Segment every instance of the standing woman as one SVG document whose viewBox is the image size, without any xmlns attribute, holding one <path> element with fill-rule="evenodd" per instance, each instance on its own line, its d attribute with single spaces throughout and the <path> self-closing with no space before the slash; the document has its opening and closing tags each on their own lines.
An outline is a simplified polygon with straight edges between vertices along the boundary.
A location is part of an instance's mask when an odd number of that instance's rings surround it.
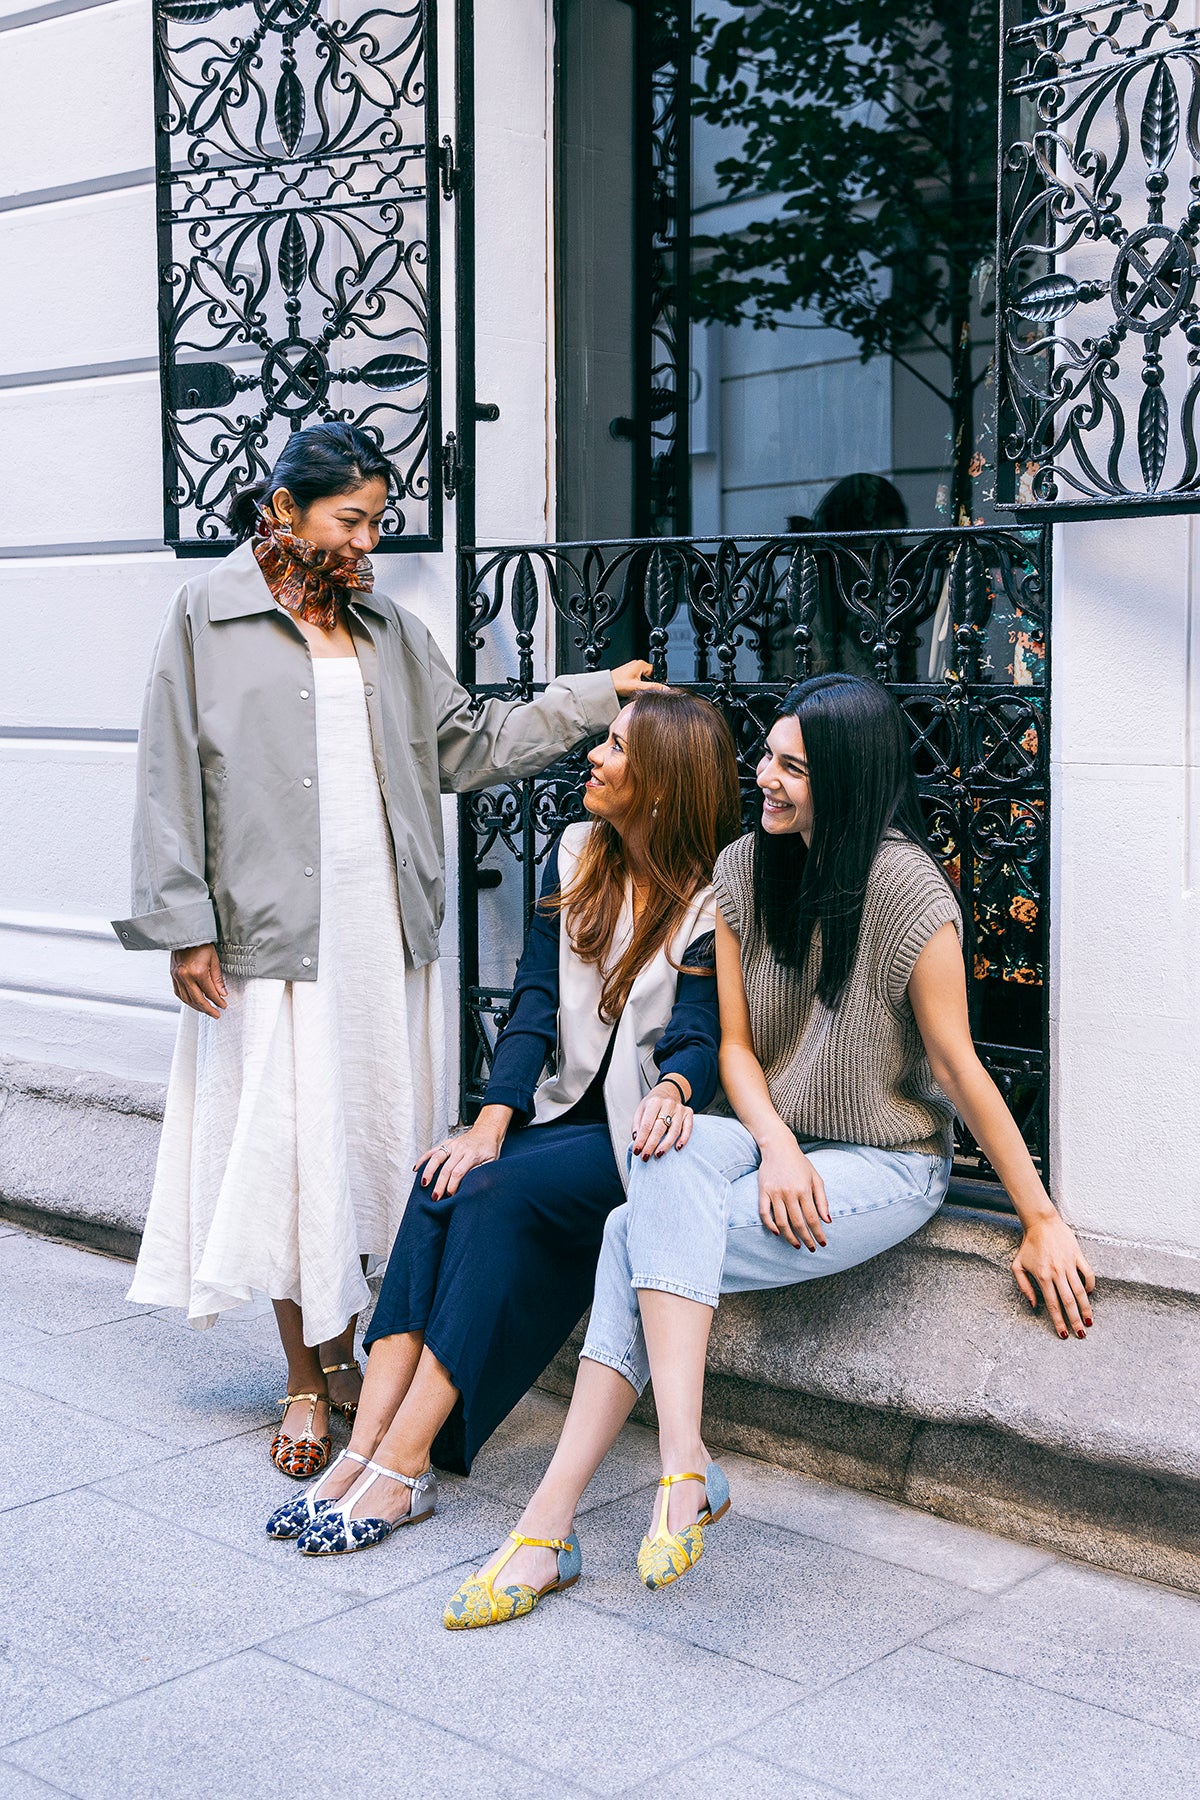
<svg viewBox="0 0 1200 1800">
<path fill-rule="evenodd" d="M 139 742 L 131 917 L 114 925 L 128 949 L 170 949 L 172 984 L 183 1005 L 152 1198 L 130 1298 L 145 1304 L 179 1306 L 200 1327 L 263 1290 L 272 1298 L 287 1363 L 288 1393 L 271 1457 L 285 1474 L 306 1479 L 327 1462 L 329 1403 L 352 1416 L 360 1388 L 353 1346 L 356 1316 L 366 1298 L 365 1258 L 388 1255 L 400 1221 L 414 1152 L 446 1131 L 443 1009 L 437 959 L 445 890 L 440 795 L 535 773 L 580 740 L 606 730 L 623 695 L 639 691 L 648 665 L 558 679 L 530 704 L 489 701 L 476 713 L 422 624 L 373 588 L 371 563 L 394 472 L 371 438 L 348 424 L 323 424 L 292 435 L 269 480 L 237 496 L 230 519 L 242 545 L 215 569 L 185 583 L 168 609 L 148 683 Z"/>
<path fill-rule="evenodd" d="M 958 900 L 927 850 L 904 721 L 893 698 L 876 682 L 834 673 L 796 685 L 786 697 L 758 768 L 762 822 L 719 856 L 714 874 L 721 1080 L 733 1117 L 698 1117 L 681 1156 L 634 1164 L 627 1204 L 609 1215 L 578 1377 L 558 1448 L 510 1543 L 450 1598 L 443 1621 L 451 1629 L 485 1626 L 522 1616 L 581 1563 L 572 1521 L 584 1489 L 621 1429 L 648 1378 L 653 1381 L 663 1474 L 636 1570 L 648 1588 L 667 1586 L 694 1566 L 704 1551 L 706 1530 L 729 1509 L 729 1486 L 701 1440 L 707 1338 L 721 1294 L 787 1287 L 853 1267 L 902 1242 L 934 1215 L 947 1189 L 956 1111 L 999 1174 L 1025 1230 L 1012 1273 L 1031 1306 L 1040 1291 L 1059 1337 L 1084 1336 L 1092 1321 L 1093 1276 L 1072 1232 L 1051 1204 L 1015 1122 L 976 1053 L 970 1036 Z"/>
</svg>

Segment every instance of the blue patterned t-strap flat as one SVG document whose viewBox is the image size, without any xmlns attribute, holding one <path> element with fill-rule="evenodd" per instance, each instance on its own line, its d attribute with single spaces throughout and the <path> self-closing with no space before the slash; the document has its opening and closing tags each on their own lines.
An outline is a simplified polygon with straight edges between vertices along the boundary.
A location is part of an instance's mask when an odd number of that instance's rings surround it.
<svg viewBox="0 0 1200 1800">
<path fill-rule="evenodd" d="M 320 1490 L 344 1460 L 366 1466 L 369 1459 L 345 1447 L 338 1455 L 317 1481 L 303 1493 L 276 1509 L 269 1518 L 265 1527 L 267 1535 L 277 1540 L 291 1540 L 299 1537 L 307 1527 L 313 1523 L 319 1514 L 335 1503 L 331 1500 L 319 1498 Z"/>
<path fill-rule="evenodd" d="M 316 1556 L 344 1554 L 367 1548 L 382 1542 L 402 1527 L 419 1523 L 434 1515 L 438 1498 L 438 1479 L 432 1467 L 416 1478 L 408 1476 L 364 1458 L 364 1473 L 345 1495 L 322 1510 L 300 1535 L 296 1546 L 302 1554 Z M 399 1519 L 390 1520 L 380 1517 L 349 1518 L 348 1514 L 380 1477 L 400 1483 L 411 1490 L 410 1510 Z"/>
</svg>

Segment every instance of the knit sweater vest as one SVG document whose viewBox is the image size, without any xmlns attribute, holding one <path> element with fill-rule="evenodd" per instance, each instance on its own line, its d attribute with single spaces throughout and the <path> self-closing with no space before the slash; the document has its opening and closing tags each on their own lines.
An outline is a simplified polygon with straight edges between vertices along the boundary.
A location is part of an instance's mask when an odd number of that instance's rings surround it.
<svg viewBox="0 0 1200 1800">
<path fill-rule="evenodd" d="M 854 966 L 837 1007 L 831 1011 L 815 995 L 819 961 L 819 927 L 801 975 L 781 965 L 772 953 L 756 910 L 753 883 L 753 836 L 745 836 L 721 852 L 713 874 L 717 905 L 738 939 L 754 1044 L 776 1111 L 802 1141 L 827 1140 L 942 1156 L 951 1154 L 953 1107 L 934 1082 L 906 988 L 920 951 L 941 926 L 951 922 L 962 939 L 958 901 L 930 855 L 895 831 L 887 832 L 870 870 Z"/>
</svg>

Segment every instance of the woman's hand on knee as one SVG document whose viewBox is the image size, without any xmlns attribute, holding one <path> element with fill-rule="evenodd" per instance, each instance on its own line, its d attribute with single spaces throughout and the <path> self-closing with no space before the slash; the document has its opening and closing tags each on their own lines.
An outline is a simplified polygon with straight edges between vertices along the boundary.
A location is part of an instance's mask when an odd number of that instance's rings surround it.
<svg viewBox="0 0 1200 1800">
<path fill-rule="evenodd" d="M 511 1115 L 509 1109 L 484 1108 L 484 1113 L 467 1131 L 445 1141 L 423 1154 L 414 1165 L 414 1169 L 422 1168 L 421 1186 L 428 1189 L 433 1184 L 432 1199 L 439 1200 L 446 1194 L 455 1194 L 462 1179 L 473 1168 L 497 1160 L 503 1144 L 507 1122 Z M 502 1123 L 483 1115 L 501 1110 L 508 1115 Z"/>
<path fill-rule="evenodd" d="M 762 1159 L 759 1170 L 759 1211 L 764 1227 L 774 1235 L 781 1235 L 794 1247 L 804 1246 L 811 1252 L 827 1244 L 822 1225 L 830 1222 L 830 1213 L 822 1179 L 815 1166 L 788 1132 L 787 1139 L 761 1147 Z"/>
<path fill-rule="evenodd" d="M 650 1090 L 640 1103 L 633 1117 L 632 1141 L 634 1155 L 645 1162 L 663 1154 L 670 1148 L 682 1149 L 690 1137 L 694 1115 L 691 1106 L 685 1103 L 674 1085 L 663 1083 Z"/>
</svg>

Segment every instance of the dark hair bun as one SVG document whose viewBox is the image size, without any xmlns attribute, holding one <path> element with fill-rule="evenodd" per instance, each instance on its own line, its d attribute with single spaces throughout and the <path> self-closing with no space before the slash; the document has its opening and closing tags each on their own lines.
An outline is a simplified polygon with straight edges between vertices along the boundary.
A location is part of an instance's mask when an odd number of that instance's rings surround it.
<svg viewBox="0 0 1200 1800">
<path fill-rule="evenodd" d="M 232 534 L 240 542 L 253 534 L 260 505 L 279 488 L 286 488 L 302 511 L 315 500 L 349 492 L 371 479 L 382 479 L 389 488 L 396 482 L 395 470 L 374 439 L 363 430 L 345 422 L 315 424 L 289 437 L 270 475 L 235 494 L 227 515 Z"/>
</svg>

